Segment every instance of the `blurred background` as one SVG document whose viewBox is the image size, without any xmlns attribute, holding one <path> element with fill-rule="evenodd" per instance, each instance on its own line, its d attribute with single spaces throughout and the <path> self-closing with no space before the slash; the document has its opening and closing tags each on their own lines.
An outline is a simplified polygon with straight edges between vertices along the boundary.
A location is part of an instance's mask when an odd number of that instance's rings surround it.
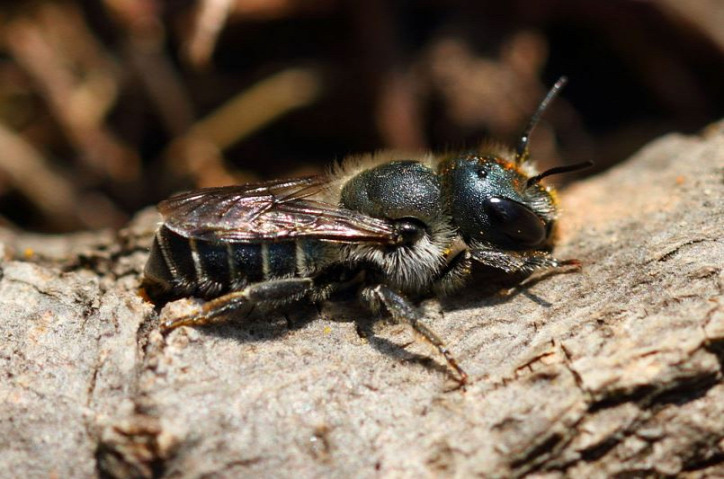
<svg viewBox="0 0 724 479">
<path fill-rule="evenodd" d="M 0 225 L 28 231 L 59 232 L 121 226 L 137 211 L 183 189 L 317 173 L 348 155 L 388 148 L 443 151 L 474 148 L 486 137 L 512 144 L 550 85 L 563 74 L 570 82 L 534 134 L 532 156 L 545 166 L 594 160 L 598 172 L 624 159 L 651 139 L 671 131 L 691 133 L 724 116 L 724 4 L 719 0 L 610 0 L 602 3 L 573 0 L 384 1 L 380 0 L 37 0 L 0 3 Z"/>
</svg>

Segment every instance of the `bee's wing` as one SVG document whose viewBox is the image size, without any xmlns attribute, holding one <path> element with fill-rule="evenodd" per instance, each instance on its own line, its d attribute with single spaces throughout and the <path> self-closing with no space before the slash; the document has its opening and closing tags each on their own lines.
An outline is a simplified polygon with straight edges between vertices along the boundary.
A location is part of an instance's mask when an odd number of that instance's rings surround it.
<svg viewBox="0 0 724 479">
<path fill-rule="evenodd" d="M 266 182 L 232 186 L 199 189 L 174 195 L 158 204 L 158 209 L 167 222 L 182 224 L 198 224 L 206 221 L 219 222 L 225 219 L 236 220 L 253 217 L 262 213 L 276 203 L 310 196 L 320 191 L 324 184 L 324 178 L 320 176 L 310 176 L 288 180 L 274 180 Z"/>
<path fill-rule="evenodd" d="M 165 225 L 181 235 L 204 240 L 221 240 L 237 242 L 277 241 L 288 239 L 316 239 L 345 242 L 373 242 L 389 244 L 398 242 L 398 235 L 393 223 L 319 201 L 306 199 L 324 188 L 326 179 L 320 175 L 289 180 L 277 180 L 263 183 L 202 189 L 176 195 L 160 203 L 158 208 L 164 218 Z"/>
</svg>

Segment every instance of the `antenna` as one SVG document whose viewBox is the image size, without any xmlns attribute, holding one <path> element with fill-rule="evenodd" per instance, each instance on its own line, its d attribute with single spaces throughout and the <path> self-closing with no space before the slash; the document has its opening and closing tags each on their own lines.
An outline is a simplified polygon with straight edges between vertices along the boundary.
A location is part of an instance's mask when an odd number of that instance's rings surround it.
<svg viewBox="0 0 724 479">
<path fill-rule="evenodd" d="M 594 162 L 589 160 L 576 164 L 572 165 L 560 166 L 551 168 L 539 174 L 528 179 L 526 183 L 526 188 L 530 188 L 532 185 L 537 183 L 544 178 L 551 175 L 564 173 L 581 170 L 593 166 Z"/>
<path fill-rule="evenodd" d="M 548 106 L 567 82 L 567 78 L 564 76 L 559 78 L 541 102 L 521 135 L 516 149 L 515 162 L 518 166 L 524 163 L 529 159 L 530 154 L 528 146 L 531 133 L 537 125 Z"/>
</svg>

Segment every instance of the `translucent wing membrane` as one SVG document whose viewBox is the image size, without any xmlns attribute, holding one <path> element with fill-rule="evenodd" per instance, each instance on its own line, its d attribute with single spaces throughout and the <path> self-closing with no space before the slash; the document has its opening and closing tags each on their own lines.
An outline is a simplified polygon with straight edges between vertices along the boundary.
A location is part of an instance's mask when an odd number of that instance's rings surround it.
<svg viewBox="0 0 724 479">
<path fill-rule="evenodd" d="M 279 241 L 293 239 L 314 239 L 345 242 L 373 242 L 385 244 L 394 244 L 401 240 L 393 223 L 309 198 L 322 190 L 327 179 L 322 176 L 311 176 L 289 180 L 280 180 L 244 185 L 202 189 L 176 195 L 160 203 L 158 209 L 164 217 L 165 225 L 178 234 L 203 240 L 242 242 Z"/>
</svg>

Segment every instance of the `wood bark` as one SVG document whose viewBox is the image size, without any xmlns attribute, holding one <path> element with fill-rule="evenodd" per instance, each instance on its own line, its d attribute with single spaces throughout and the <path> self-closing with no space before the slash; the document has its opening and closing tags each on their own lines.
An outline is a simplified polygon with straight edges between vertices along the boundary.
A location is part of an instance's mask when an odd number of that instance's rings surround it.
<svg viewBox="0 0 724 479">
<path fill-rule="evenodd" d="M 157 216 L 147 210 L 122 232 L 87 233 L 53 238 L 4 231 L 0 287 L 0 470 L 5 477 L 411 477 L 723 477 L 724 466 L 724 122 L 696 136 L 669 135 L 651 143 L 622 165 L 567 189 L 561 195 L 563 214 L 558 257 L 581 259 L 581 272 L 547 275 L 495 295 L 481 296 L 486 284 L 474 284 L 460 295 L 424 303 L 427 324 L 443 337 L 472 380 L 466 390 L 454 389 L 441 359 L 404 326 L 372 321 L 375 317 L 349 305 L 268 317 L 201 328 L 180 328 L 164 338 L 158 331 L 155 309 L 138 294 L 139 278 Z M 187 300 L 171 305 L 165 315 L 194 306 Z"/>
</svg>

